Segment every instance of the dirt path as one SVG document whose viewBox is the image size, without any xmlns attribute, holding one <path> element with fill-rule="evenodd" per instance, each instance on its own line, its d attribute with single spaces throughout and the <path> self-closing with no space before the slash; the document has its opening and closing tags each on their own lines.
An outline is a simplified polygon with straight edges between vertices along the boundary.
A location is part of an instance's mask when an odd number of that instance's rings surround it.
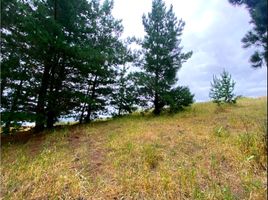
<svg viewBox="0 0 268 200">
<path fill-rule="evenodd" d="M 84 132 L 81 132 L 77 133 L 75 129 L 67 139 L 70 145 L 71 151 L 73 152 L 74 158 L 72 168 L 77 169 L 75 170 L 83 171 L 89 176 L 93 178 L 95 177 L 102 172 L 102 167 L 104 164 L 106 156 L 105 141 L 105 139 L 100 135 L 95 134 L 93 135 L 89 135 Z"/>
</svg>

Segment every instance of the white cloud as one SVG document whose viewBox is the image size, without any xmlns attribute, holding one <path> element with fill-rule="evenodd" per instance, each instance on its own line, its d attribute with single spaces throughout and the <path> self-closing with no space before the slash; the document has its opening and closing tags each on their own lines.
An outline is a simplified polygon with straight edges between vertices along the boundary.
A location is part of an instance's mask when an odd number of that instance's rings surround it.
<svg viewBox="0 0 268 200">
<path fill-rule="evenodd" d="M 142 23 L 142 15 L 149 12 L 151 8 L 151 1 L 137 0 L 115 0 L 114 3 L 114 7 L 113 14 L 116 18 L 124 20 L 122 21 L 124 28 L 124 37 L 131 36 L 143 37 L 144 35 L 144 29 Z"/>
</svg>

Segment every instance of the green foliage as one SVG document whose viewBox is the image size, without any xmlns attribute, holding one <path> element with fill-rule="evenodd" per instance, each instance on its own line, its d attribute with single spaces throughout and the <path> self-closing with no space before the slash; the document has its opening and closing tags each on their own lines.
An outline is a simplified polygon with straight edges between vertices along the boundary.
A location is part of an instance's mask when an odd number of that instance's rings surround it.
<svg viewBox="0 0 268 200">
<path fill-rule="evenodd" d="M 213 76 L 213 82 L 211 83 L 211 87 L 209 95 L 210 98 L 214 100 L 212 101 L 218 104 L 218 105 L 221 103 L 236 103 L 236 97 L 234 93 L 233 94 L 235 83 L 232 79 L 230 74 L 224 70 L 220 78 L 218 78 L 215 76 Z"/>
<path fill-rule="evenodd" d="M 241 118 L 245 131 L 238 136 L 238 141 L 240 148 L 240 150 L 244 153 L 246 157 L 245 159 L 249 162 L 254 161 L 256 161 L 252 163 L 253 165 L 256 163 L 258 167 L 259 166 L 263 168 L 267 168 L 265 166 L 267 162 L 267 131 L 265 126 L 267 126 L 267 119 L 265 119 L 265 121 L 258 119 L 254 119 L 246 117 Z M 249 131 L 250 127 L 255 123 L 259 126 L 259 130 L 255 132 L 253 132 Z"/>
<path fill-rule="evenodd" d="M 120 21 L 115 19 L 112 15 L 113 1 L 105 1 L 101 6 L 98 1 L 92 1 L 93 13 L 93 17 L 89 20 L 92 24 L 92 28 L 89 33 L 85 33 L 85 38 L 92 38 L 86 41 L 88 45 L 85 49 L 80 52 L 84 61 L 80 72 L 84 78 L 82 79 L 77 79 L 78 82 L 77 87 L 82 89 L 75 89 L 79 96 L 75 110 L 79 115 L 76 116 L 80 122 L 88 122 L 93 119 L 97 118 L 98 114 L 104 114 L 108 112 L 107 107 L 110 103 L 112 99 L 113 86 L 116 82 L 117 73 L 116 70 L 117 65 L 121 65 L 128 61 L 128 53 L 123 43 L 119 38 L 123 30 L 123 28 Z"/>
<path fill-rule="evenodd" d="M 252 64 L 253 67 L 261 67 L 265 65 L 265 63 L 267 67 L 268 50 L 267 43 L 268 43 L 267 38 L 267 23 L 268 19 L 267 15 L 268 9 L 267 0 L 229 0 L 230 3 L 234 5 L 245 5 L 249 12 L 251 17 L 251 21 L 250 22 L 253 26 L 252 30 L 249 31 L 242 40 L 243 44 L 244 42 L 244 47 L 247 48 L 253 46 L 257 48 L 257 49 L 251 57 L 250 60 Z"/>
<path fill-rule="evenodd" d="M 152 13 L 142 19 L 147 34 L 142 45 L 145 51 L 145 64 L 141 75 L 136 78 L 133 74 L 127 75 L 127 69 L 117 70 L 122 66 L 135 61 L 135 57 L 139 56 L 129 50 L 128 45 L 135 40 L 130 38 L 127 44 L 119 39 L 123 31 L 121 21 L 114 18 L 112 14 L 113 1 L 88 0 L 71 0 L 67 1 L 53 0 L 37 1 L 1 0 L 1 11 L 3 22 L 1 28 L 1 52 L 2 56 L 1 63 L 1 122 L 5 126 L 4 130 L 8 132 L 24 122 L 35 122 L 37 131 L 41 131 L 45 128 L 51 128 L 61 118 L 73 117 L 81 122 L 88 122 L 102 114 L 107 114 L 109 107 L 114 106 L 119 115 L 132 112 L 139 106 L 144 107 L 148 101 L 146 97 L 155 98 L 155 104 L 159 113 L 168 100 L 164 96 L 169 93 L 168 103 L 175 109 L 179 109 L 188 103 L 177 103 L 181 100 L 178 93 L 171 89 L 176 82 L 176 72 L 181 67 L 181 63 L 185 61 L 190 57 L 191 53 L 181 53 L 180 38 L 184 24 L 181 20 L 178 22 L 171 7 L 167 12 L 163 1 L 154 1 Z M 142 84 L 134 86 L 138 78 Z M 150 22 L 155 22 L 154 26 Z"/>
<path fill-rule="evenodd" d="M 24 4 L 20 1 L 13 0 L 9 1 L 2 0 L 1 3 L 1 55 L 1 122 L 5 125 L 4 132 L 7 133 L 12 129 L 13 132 L 25 121 L 34 121 L 33 112 L 33 103 L 32 98 L 35 93 L 36 88 L 34 82 L 37 78 L 32 76 L 36 69 L 31 66 L 31 57 L 27 56 L 33 51 L 30 48 L 29 35 L 26 34 L 29 26 L 27 13 L 31 11 L 31 7 L 27 4 Z"/>
<path fill-rule="evenodd" d="M 119 116 L 126 113 L 131 113 L 137 109 L 137 106 L 139 102 L 137 96 L 138 96 L 136 88 L 134 85 L 134 83 L 131 79 L 131 75 L 127 75 L 127 69 L 128 68 L 124 67 L 120 70 L 118 79 L 115 85 L 114 90 L 112 96 L 113 100 L 111 101 L 111 105 L 112 105 L 118 110 L 117 115 Z"/>
<path fill-rule="evenodd" d="M 155 145 L 149 144 L 151 145 L 146 145 L 143 150 L 144 157 L 145 161 L 148 165 L 150 169 L 152 169 L 156 168 L 159 163 L 159 162 L 162 158 L 157 149 Z"/>
<path fill-rule="evenodd" d="M 169 94 L 165 97 L 167 102 L 167 105 L 170 105 L 170 110 L 171 112 L 175 112 L 183 110 L 183 108 L 188 106 L 194 102 L 194 95 L 192 94 L 191 93 L 188 87 L 180 86 L 177 87 L 171 90 Z"/>
<path fill-rule="evenodd" d="M 260 122 L 260 126 L 259 124 L 260 128 L 259 128 L 260 130 L 260 134 L 261 140 L 262 138 L 264 152 L 268 152 L 268 139 L 267 124 L 267 118 L 261 121 Z"/>
<path fill-rule="evenodd" d="M 229 132 L 225 127 L 221 126 L 220 127 L 216 127 L 214 130 L 214 135 L 217 137 L 224 138 L 229 137 L 230 133 Z"/>
<path fill-rule="evenodd" d="M 73 0 L 67 1 L 53 0 L 39 1 L 1 0 L 1 11 L 3 22 L 1 28 L 1 52 L 2 56 L 1 63 L 1 112 L 4 116 L 1 120 L 7 131 L 15 124 L 20 124 L 25 121 L 36 121 L 36 131 L 42 131 L 45 127 L 51 128 L 58 119 L 64 117 L 74 117 L 79 118 L 80 122 L 89 121 L 94 118 L 101 112 L 105 112 L 110 99 L 116 74 L 115 66 L 125 63 L 124 59 L 126 48 L 119 38 L 123 30 L 120 20 L 116 20 L 112 15 L 113 1 L 106 0 L 102 3 L 98 0 L 87 1 L 83 0 Z"/>
<path fill-rule="evenodd" d="M 172 86 L 177 82 L 176 73 L 181 67 L 182 63 L 191 57 L 192 52 L 182 53 L 182 48 L 180 45 L 181 41 L 180 37 L 182 33 L 185 23 L 181 20 L 178 21 L 173 11 L 172 5 L 167 11 L 165 4 L 162 0 L 154 0 L 152 6 L 152 11 L 147 16 L 143 14 L 143 23 L 146 35 L 142 42 L 142 46 L 144 55 L 144 61 L 142 64 L 142 72 L 137 74 L 139 78 L 139 83 L 141 86 L 141 94 L 154 104 L 154 113 L 159 115 L 166 102 L 164 98 L 172 89 Z"/>
</svg>

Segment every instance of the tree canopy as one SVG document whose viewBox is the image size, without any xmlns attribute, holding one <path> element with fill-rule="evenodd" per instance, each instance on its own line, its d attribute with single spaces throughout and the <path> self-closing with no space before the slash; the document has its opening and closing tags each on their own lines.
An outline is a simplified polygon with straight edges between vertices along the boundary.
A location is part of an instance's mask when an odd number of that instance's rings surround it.
<svg viewBox="0 0 268 200">
<path fill-rule="evenodd" d="M 1 51 L 2 55 L 1 64 L 1 119 L 7 130 L 26 121 L 35 122 L 37 131 L 52 127 L 56 121 L 63 117 L 79 118 L 80 122 L 89 121 L 100 112 L 104 113 L 111 97 L 112 85 L 115 81 L 117 66 L 126 62 L 121 58 L 127 54 L 126 47 L 120 39 L 123 29 L 121 21 L 112 17 L 113 1 L 106 0 L 102 3 L 98 0 L 72 0 L 68 1 L 52 0 L 39 1 L 1 0 L 2 25 L 1 30 Z"/>
<path fill-rule="evenodd" d="M 253 46 L 257 49 L 256 50 L 250 59 L 251 62 L 253 67 L 261 67 L 265 65 L 266 65 L 267 68 L 268 49 L 267 45 L 268 41 L 267 36 L 267 29 L 268 15 L 267 17 L 268 9 L 267 0 L 229 0 L 230 3 L 234 5 L 245 5 L 248 10 L 251 17 L 251 21 L 250 22 L 253 26 L 252 30 L 251 30 L 246 34 L 242 40 L 244 44 L 244 48 L 247 48 Z"/>
</svg>

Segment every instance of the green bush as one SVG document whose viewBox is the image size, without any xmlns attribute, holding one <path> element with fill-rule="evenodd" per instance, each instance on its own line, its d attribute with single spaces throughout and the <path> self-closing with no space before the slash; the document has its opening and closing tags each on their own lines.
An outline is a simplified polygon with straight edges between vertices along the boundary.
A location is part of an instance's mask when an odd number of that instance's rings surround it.
<svg viewBox="0 0 268 200">
<path fill-rule="evenodd" d="M 188 87 L 182 86 L 178 86 L 170 91 L 165 97 L 167 104 L 170 108 L 170 112 L 177 112 L 183 110 L 183 108 L 188 106 L 194 102 L 194 95 L 192 94 L 191 93 Z"/>
</svg>

